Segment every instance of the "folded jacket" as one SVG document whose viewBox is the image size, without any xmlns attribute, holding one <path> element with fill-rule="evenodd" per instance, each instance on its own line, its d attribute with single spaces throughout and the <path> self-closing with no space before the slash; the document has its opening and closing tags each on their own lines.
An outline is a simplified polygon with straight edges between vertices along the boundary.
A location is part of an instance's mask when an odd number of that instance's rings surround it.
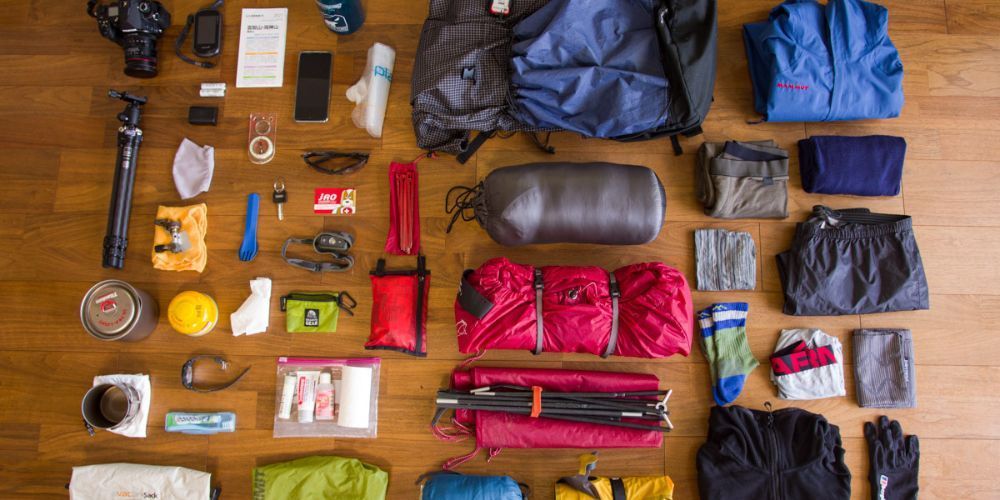
<svg viewBox="0 0 1000 500">
<path fill-rule="evenodd" d="M 170 233 L 164 228 L 159 225 L 155 226 L 152 256 L 152 262 L 155 269 L 180 271 L 191 270 L 202 272 L 206 266 L 208 253 L 205 238 L 207 234 L 207 205 L 203 203 L 184 207 L 171 207 L 159 206 L 157 210 L 156 219 L 165 219 L 180 222 L 182 231 L 186 232 L 191 247 L 177 254 L 169 251 L 158 252 L 154 250 L 157 245 L 169 245 L 172 240 Z"/>
<path fill-rule="evenodd" d="M 811 193 L 842 194 L 865 196 L 895 196 L 899 194 L 906 147 L 906 141 L 901 137 L 874 135 L 858 137 L 826 136 L 813 136 L 798 142 L 800 157 L 800 171 L 804 190 Z"/>
<path fill-rule="evenodd" d="M 782 330 L 771 358 L 771 380 L 777 386 L 779 398 L 789 400 L 809 400 L 846 395 L 843 368 L 843 350 L 839 340 L 817 329 L 798 328 Z"/>
<path fill-rule="evenodd" d="M 857 0 L 828 0 L 825 5 L 813 0 L 786 0 L 774 8 L 766 21 L 744 25 L 743 33 L 754 97 L 755 109 L 769 121 L 830 121 L 897 117 L 905 100 L 902 87 L 903 69 L 899 54 L 888 35 L 888 9 L 878 4 Z"/>
<path fill-rule="evenodd" d="M 916 391 L 915 366 L 911 332 L 903 329 L 861 329 L 853 332 L 853 343 L 858 406 L 872 408 L 911 408 L 916 406 Z"/>
<path fill-rule="evenodd" d="M 724 142 L 704 142 L 698 151 L 696 175 L 699 199 L 702 203 L 706 214 L 713 217 L 730 219 L 735 218 L 786 218 L 787 212 L 788 152 L 776 146 L 774 140 L 748 142 L 730 141 Z"/>
</svg>

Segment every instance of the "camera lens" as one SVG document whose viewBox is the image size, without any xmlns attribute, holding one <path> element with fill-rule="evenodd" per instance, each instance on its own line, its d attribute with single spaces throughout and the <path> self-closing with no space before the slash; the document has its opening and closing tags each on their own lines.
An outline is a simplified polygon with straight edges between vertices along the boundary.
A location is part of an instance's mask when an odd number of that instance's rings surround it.
<svg viewBox="0 0 1000 500">
<path fill-rule="evenodd" d="M 143 33 L 133 33 L 125 36 L 124 42 L 125 64 L 125 74 L 137 78 L 150 78 L 157 75 L 156 37 Z"/>
</svg>

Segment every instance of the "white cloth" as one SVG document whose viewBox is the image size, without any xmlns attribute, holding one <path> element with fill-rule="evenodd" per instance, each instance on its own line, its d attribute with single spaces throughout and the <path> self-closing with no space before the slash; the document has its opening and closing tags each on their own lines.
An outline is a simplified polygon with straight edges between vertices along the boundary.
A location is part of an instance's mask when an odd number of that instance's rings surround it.
<svg viewBox="0 0 1000 500">
<path fill-rule="evenodd" d="M 194 197 L 201 193 L 209 190 L 214 170 L 214 148 L 210 146 L 199 146 L 191 140 L 184 138 L 175 155 L 173 166 L 173 176 L 176 188 L 181 198 L 186 200 Z"/>
<path fill-rule="evenodd" d="M 236 312 L 232 313 L 230 317 L 233 334 L 237 336 L 245 334 L 250 335 L 265 332 L 269 325 L 270 304 L 272 284 L 270 278 L 260 277 L 250 281 L 251 294 L 244 302 Z"/>
<path fill-rule="evenodd" d="M 357 127 L 365 129 L 373 138 L 381 138 L 395 58 L 395 49 L 384 44 L 376 43 L 368 51 L 365 73 L 356 84 L 347 89 L 346 94 L 347 99 L 356 104 L 352 114 L 352 121 Z"/>
<path fill-rule="evenodd" d="M 120 384 L 132 386 L 140 396 L 141 400 L 139 411 L 129 424 L 119 427 L 108 429 L 108 431 L 128 437 L 145 438 L 151 400 L 151 386 L 149 376 L 144 374 L 115 374 L 96 376 L 93 380 L 93 386 L 105 384 Z"/>
<path fill-rule="evenodd" d="M 211 493 L 211 474 L 181 467 L 148 465 L 124 463 L 111 463 L 74 467 L 69 487 L 69 496 L 71 500 L 99 500 L 117 498 L 172 500 L 209 500 Z"/>
<path fill-rule="evenodd" d="M 778 376 L 771 370 L 771 381 L 777 386 L 779 398 L 787 400 L 809 400 L 842 396 L 846 395 L 843 367 L 844 360 L 841 342 L 835 337 L 829 335 L 818 329 L 799 328 L 782 330 L 775 348 L 776 352 L 800 341 L 804 341 L 807 349 L 815 349 L 822 346 L 829 346 L 833 353 L 836 362 L 831 364 L 784 375 Z"/>
</svg>

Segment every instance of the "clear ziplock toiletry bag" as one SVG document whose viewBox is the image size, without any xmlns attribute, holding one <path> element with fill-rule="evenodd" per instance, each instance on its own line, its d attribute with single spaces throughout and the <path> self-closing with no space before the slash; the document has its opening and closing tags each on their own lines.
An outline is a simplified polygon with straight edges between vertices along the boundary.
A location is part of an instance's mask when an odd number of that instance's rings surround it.
<svg viewBox="0 0 1000 500">
<path fill-rule="evenodd" d="M 273 432 L 273 437 L 330 437 L 375 438 L 377 434 L 377 408 L 379 388 L 380 358 L 337 359 L 280 357 L 277 361 L 276 408 Z"/>
</svg>

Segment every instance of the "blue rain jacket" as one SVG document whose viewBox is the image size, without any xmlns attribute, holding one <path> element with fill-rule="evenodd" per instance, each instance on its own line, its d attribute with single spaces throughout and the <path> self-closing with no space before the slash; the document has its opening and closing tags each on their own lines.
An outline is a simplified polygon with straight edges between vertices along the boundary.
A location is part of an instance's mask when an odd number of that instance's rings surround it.
<svg viewBox="0 0 1000 500">
<path fill-rule="evenodd" d="M 767 121 L 825 121 L 891 118 L 899 115 L 904 100 L 902 88 L 903 68 L 897 50 L 888 37 L 887 27 L 888 11 L 880 5 L 858 0 L 831 0 L 824 6 L 812 0 L 787 0 L 771 11 L 768 21 L 744 25 L 744 39 L 754 94 L 755 108 Z"/>
<path fill-rule="evenodd" d="M 591 137 L 607 138 L 652 130 L 665 123 L 668 115 L 668 81 L 665 75 L 655 23 L 653 0 L 553 0 L 514 26 L 511 77 L 514 104 L 519 119 L 533 127 L 567 129 Z"/>
</svg>

